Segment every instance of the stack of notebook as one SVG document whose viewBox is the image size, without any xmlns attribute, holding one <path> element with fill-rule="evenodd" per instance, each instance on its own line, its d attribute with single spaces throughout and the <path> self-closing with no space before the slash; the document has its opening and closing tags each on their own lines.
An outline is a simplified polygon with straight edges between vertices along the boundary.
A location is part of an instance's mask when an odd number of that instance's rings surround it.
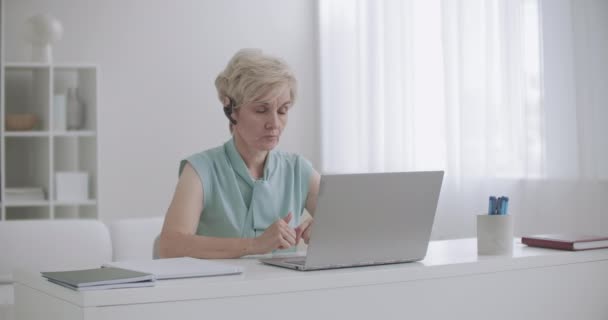
<svg viewBox="0 0 608 320">
<path fill-rule="evenodd" d="M 82 270 L 55 272 L 41 272 L 42 276 L 54 283 L 77 291 L 120 288 L 143 287 L 155 285 L 155 280 L 230 275 L 243 273 L 243 267 L 208 260 L 183 257 L 176 258 L 153 260 L 140 260 L 113 262 L 105 264 L 100 268 Z"/>
<path fill-rule="evenodd" d="M 20 188 L 5 188 L 5 200 L 8 202 L 16 202 L 37 201 L 41 201 L 45 200 L 45 196 L 44 189 L 40 187 L 24 187 Z"/>
<path fill-rule="evenodd" d="M 81 291 L 120 288 L 143 287 L 153 286 L 156 278 L 153 274 L 136 271 L 110 267 L 70 271 L 50 272 L 41 272 L 42 276 L 46 278 L 51 282 L 74 290 Z"/>
<path fill-rule="evenodd" d="M 180 258 L 172 258 L 153 260 L 133 260 L 113 262 L 104 264 L 104 267 L 111 267 L 131 270 L 153 274 L 158 280 L 167 279 L 215 276 L 228 275 L 233 275 L 243 273 L 243 268 L 240 266 L 228 264 L 221 262 L 199 259 L 188 257 L 182 257 Z"/>
</svg>

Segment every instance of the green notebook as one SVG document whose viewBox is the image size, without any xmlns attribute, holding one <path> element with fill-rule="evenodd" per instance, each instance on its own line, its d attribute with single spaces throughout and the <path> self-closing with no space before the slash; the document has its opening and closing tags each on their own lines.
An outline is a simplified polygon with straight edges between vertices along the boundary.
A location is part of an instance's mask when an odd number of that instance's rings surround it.
<svg viewBox="0 0 608 320">
<path fill-rule="evenodd" d="M 104 267 L 102 268 L 69 271 L 51 272 L 41 272 L 42 276 L 54 283 L 76 290 L 87 290 L 117 288 L 132 287 L 150 286 L 154 285 L 155 276 L 152 274 L 112 267 Z"/>
</svg>

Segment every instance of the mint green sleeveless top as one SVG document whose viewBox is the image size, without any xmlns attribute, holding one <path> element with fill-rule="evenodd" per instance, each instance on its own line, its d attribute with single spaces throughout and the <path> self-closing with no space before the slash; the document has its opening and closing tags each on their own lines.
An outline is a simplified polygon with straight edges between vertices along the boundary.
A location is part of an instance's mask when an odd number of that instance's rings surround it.
<svg viewBox="0 0 608 320">
<path fill-rule="evenodd" d="M 290 225 L 292 228 L 299 225 L 301 215 L 304 209 L 309 187 L 309 181 L 313 170 L 309 161 L 299 155 L 272 150 L 268 154 L 265 165 L 263 179 L 255 180 L 251 177 L 243 160 L 236 148 L 232 138 L 224 145 L 195 154 L 181 161 L 179 171 L 180 176 L 186 162 L 192 166 L 202 181 L 204 198 L 204 205 L 196 232 L 197 235 L 238 238 L 252 238 L 260 235 L 272 224 L 292 211 L 293 215 Z"/>
</svg>

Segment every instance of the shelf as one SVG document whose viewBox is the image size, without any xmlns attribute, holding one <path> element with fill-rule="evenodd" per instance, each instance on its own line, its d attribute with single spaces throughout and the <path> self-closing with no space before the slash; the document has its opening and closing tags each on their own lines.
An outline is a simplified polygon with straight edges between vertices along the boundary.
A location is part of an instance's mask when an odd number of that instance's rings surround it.
<svg viewBox="0 0 608 320">
<path fill-rule="evenodd" d="M 83 63 L 59 63 L 51 64 L 47 63 L 29 62 L 6 62 L 3 66 L 7 69 L 28 69 L 45 68 L 66 69 L 96 69 L 97 65 L 93 64 Z"/>
<path fill-rule="evenodd" d="M 5 70 L 3 82 L 4 88 L 4 116 L 6 117 L 11 114 L 20 114 L 27 113 L 36 115 L 37 119 L 35 129 L 26 131 L 10 131 L 8 127 L 3 124 L 4 132 L 19 134 L 33 132 L 42 132 L 50 130 L 50 96 L 51 88 L 50 84 L 52 71 L 42 64 L 21 64 Z"/>
<path fill-rule="evenodd" d="M 96 69 L 98 65 L 93 64 L 79 63 L 57 63 L 52 66 L 56 69 Z"/>
<path fill-rule="evenodd" d="M 61 137 L 95 137 L 97 132 L 88 130 L 82 131 L 58 131 L 54 132 L 44 131 L 6 131 L 2 134 L 7 137 L 46 137 L 50 136 Z"/>
<path fill-rule="evenodd" d="M 38 200 L 36 201 L 16 201 L 4 202 L 4 207 L 8 207 L 6 208 L 13 207 L 44 207 L 49 206 L 49 201 L 47 200 Z"/>
<path fill-rule="evenodd" d="M 95 200 L 84 200 L 80 201 L 54 201 L 53 204 L 55 206 L 93 206 L 97 205 L 97 201 Z"/>
<path fill-rule="evenodd" d="M 22 206 L 17 206 L 9 207 L 5 206 L 5 216 L 6 220 L 21 220 L 44 219 L 48 219 L 51 217 L 50 212 L 50 207 L 47 205 L 24 205 Z"/>
<path fill-rule="evenodd" d="M 6 69 L 35 69 L 50 68 L 51 66 L 50 64 L 46 63 L 26 62 L 7 62 L 3 64 Z"/>
<path fill-rule="evenodd" d="M 58 137 L 92 137 L 96 136 L 96 132 L 94 131 L 86 130 L 84 131 L 57 131 L 52 133 L 53 136 Z"/>
<path fill-rule="evenodd" d="M 3 135 L 6 137 L 47 137 L 51 134 L 47 131 L 4 131 Z"/>
</svg>

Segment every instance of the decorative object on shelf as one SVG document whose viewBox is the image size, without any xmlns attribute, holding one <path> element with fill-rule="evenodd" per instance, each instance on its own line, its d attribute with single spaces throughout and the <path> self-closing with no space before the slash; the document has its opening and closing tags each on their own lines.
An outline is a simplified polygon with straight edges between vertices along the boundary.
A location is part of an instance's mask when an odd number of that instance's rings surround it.
<svg viewBox="0 0 608 320">
<path fill-rule="evenodd" d="M 78 130 L 84 128 L 85 114 L 84 104 L 78 96 L 76 88 L 68 88 L 67 91 L 66 103 L 67 119 L 67 130 Z"/>
<path fill-rule="evenodd" d="M 34 129 L 38 123 L 38 118 L 36 114 L 30 113 L 21 113 L 17 114 L 10 114 L 6 115 L 5 123 L 5 127 L 7 131 L 26 131 Z"/>
<path fill-rule="evenodd" d="M 69 171 L 55 172 L 56 190 L 56 201 L 65 201 L 69 202 L 74 201 L 85 201 L 89 199 L 89 190 L 88 183 L 89 177 L 87 172 Z"/>
<path fill-rule="evenodd" d="M 44 189 L 41 187 L 21 187 L 17 188 L 6 188 L 5 193 L 6 201 L 7 203 L 14 202 L 44 201 L 46 199 Z"/>
<path fill-rule="evenodd" d="M 53 131 L 65 131 L 67 128 L 67 98 L 65 94 L 55 94 L 53 98 Z"/>
<path fill-rule="evenodd" d="M 30 17 L 26 21 L 26 39 L 32 44 L 32 56 L 31 58 L 33 62 L 52 63 L 52 44 L 61 39 L 63 34 L 63 28 L 61 22 L 49 14 L 39 14 Z"/>
</svg>

